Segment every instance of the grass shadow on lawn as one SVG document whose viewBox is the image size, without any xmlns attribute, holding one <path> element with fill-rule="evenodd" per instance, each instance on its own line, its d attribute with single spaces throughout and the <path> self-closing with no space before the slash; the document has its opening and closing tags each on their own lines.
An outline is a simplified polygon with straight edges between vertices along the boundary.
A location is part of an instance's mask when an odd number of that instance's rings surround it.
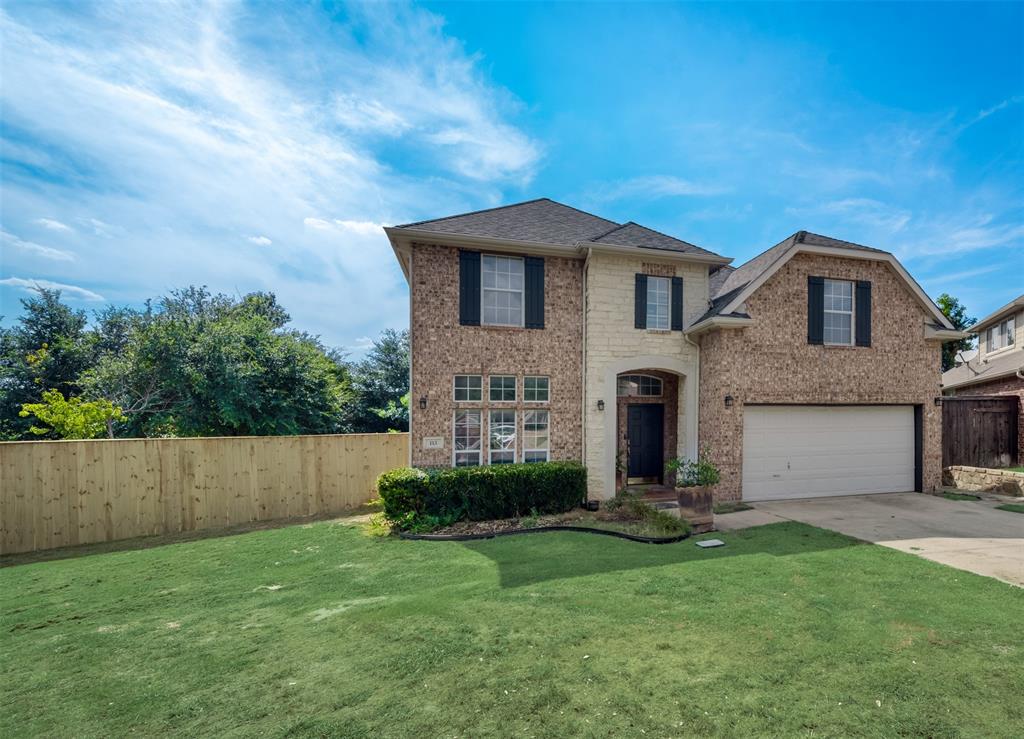
<svg viewBox="0 0 1024 739">
<path fill-rule="evenodd" d="M 581 532 L 542 533 L 469 542 L 460 545 L 492 560 L 498 566 L 501 587 L 512 588 L 553 580 L 582 577 L 619 571 L 644 569 L 672 565 L 677 568 L 691 563 L 695 566 L 733 557 L 784 557 L 868 545 L 863 542 L 832 532 L 826 532 L 794 521 L 759 527 L 760 535 L 743 530 L 706 534 L 671 544 L 657 545 L 639 543 Z M 696 542 L 715 537 L 726 542 L 726 546 L 706 549 L 696 546 Z M 776 531 L 778 536 L 765 539 L 763 531 Z M 536 547 L 537 539 L 544 537 L 545 547 Z"/>
</svg>

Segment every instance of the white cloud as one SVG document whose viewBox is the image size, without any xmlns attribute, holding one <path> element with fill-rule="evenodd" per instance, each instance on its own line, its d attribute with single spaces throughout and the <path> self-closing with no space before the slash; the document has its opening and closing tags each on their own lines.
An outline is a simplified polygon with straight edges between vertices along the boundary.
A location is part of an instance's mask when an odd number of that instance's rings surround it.
<svg viewBox="0 0 1024 739">
<path fill-rule="evenodd" d="M 444 33 L 443 20 L 416 7 L 384 5 L 351 6 L 343 16 L 315 9 L 281 12 L 270 6 L 255 15 L 236 5 L 216 3 L 134 3 L 126 6 L 98 5 L 89 13 L 72 12 L 65 6 L 10 6 L 0 17 L 6 73 L 0 96 L 6 121 L 38 137 L 36 141 L 4 142 L 7 154 L 48 175 L 48 180 L 4 182 L 3 220 L 15 232 L 27 223 L 20 214 L 57 213 L 80 232 L 76 259 L 48 277 L 74 285 L 104 284 L 103 292 L 116 302 L 136 302 L 188 284 L 205 284 L 215 291 L 274 290 L 299 327 L 322 335 L 328 344 L 407 324 L 407 287 L 379 225 L 490 204 L 501 187 L 529 182 L 538 163 L 541 147 L 513 124 L 521 104 L 482 75 L 479 61 Z M 33 269 L 27 250 L 15 259 L 5 259 L 6 276 Z M 275 245 L 237 258 L 240 237 L 260 246 Z M 273 27 L 258 45 L 250 39 Z M 388 164 L 401 158 L 402 173 Z"/>
<path fill-rule="evenodd" d="M 718 195 L 727 192 L 727 188 L 706 183 L 699 183 L 669 175 L 654 175 L 637 177 L 596 186 L 590 189 L 587 198 L 599 202 L 608 202 L 628 198 L 640 198 L 653 199 L 669 197 Z"/>
<path fill-rule="evenodd" d="M 101 302 L 106 298 L 92 291 L 78 286 L 41 279 L 27 279 L 15 277 L 0 279 L 0 285 L 5 285 L 22 289 L 27 292 L 34 292 L 37 288 L 58 289 L 74 298 L 88 301 Z"/>
<path fill-rule="evenodd" d="M 24 240 L 15 235 L 5 231 L 0 230 L 0 239 L 10 247 L 31 255 L 55 261 L 74 261 L 75 257 L 72 253 L 62 250 L 38 244 L 34 242 Z"/>
<path fill-rule="evenodd" d="M 74 229 L 61 222 L 53 219 L 45 218 L 37 218 L 35 223 L 47 229 L 60 232 L 70 232 Z"/>
</svg>

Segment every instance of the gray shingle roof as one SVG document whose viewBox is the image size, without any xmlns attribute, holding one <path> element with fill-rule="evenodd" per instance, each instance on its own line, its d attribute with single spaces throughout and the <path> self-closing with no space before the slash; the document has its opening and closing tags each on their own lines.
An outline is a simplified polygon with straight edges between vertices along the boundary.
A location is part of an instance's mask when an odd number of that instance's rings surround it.
<svg viewBox="0 0 1024 739">
<path fill-rule="evenodd" d="M 551 200 L 547 197 L 515 204 L 408 224 L 399 227 L 436 232 L 554 244 L 573 245 L 609 231 L 620 224 Z"/>
<path fill-rule="evenodd" d="M 788 251 L 798 244 L 835 247 L 873 252 L 883 254 L 888 252 L 878 249 L 804 231 L 799 231 L 735 269 L 721 284 L 717 293 L 711 293 L 716 296 L 752 282 L 771 267 L 777 260 L 783 258 Z"/>
<path fill-rule="evenodd" d="M 635 223 L 631 221 L 590 240 L 596 243 L 602 243 L 625 246 L 631 246 L 672 251 L 684 253 L 692 253 L 717 256 L 713 253 L 689 243 Z"/>
<path fill-rule="evenodd" d="M 983 361 L 977 356 L 973 357 L 970 361 L 953 368 L 943 373 L 941 379 L 943 389 L 967 386 L 983 382 L 1010 374 L 1017 370 L 1024 370 L 1024 351 L 1015 349 L 1003 354 L 997 355 L 988 361 Z"/>
<path fill-rule="evenodd" d="M 510 205 L 403 225 L 396 227 L 443 233 L 573 246 L 579 242 L 591 242 L 714 256 L 718 255 L 689 243 L 631 222 L 620 224 L 546 198 L 542 198 Z"/>
</svg>

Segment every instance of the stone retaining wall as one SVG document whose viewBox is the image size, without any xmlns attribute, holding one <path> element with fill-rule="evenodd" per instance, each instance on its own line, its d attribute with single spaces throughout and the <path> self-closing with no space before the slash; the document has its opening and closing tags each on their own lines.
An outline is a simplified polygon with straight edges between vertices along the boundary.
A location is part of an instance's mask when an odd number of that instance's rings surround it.
<svg viewBox="0 0 1024 739">
<path fill-rule="evenodd" d="M 945 485 L 953 486 L 961 490 L 995 492 L 1012 495 L 1024 496 L 1024 472 L 1014 472 L 998 469 L 973 467 L 969 466 L 953 466 L 943 469 L 943 481 Z"/>
</svg>

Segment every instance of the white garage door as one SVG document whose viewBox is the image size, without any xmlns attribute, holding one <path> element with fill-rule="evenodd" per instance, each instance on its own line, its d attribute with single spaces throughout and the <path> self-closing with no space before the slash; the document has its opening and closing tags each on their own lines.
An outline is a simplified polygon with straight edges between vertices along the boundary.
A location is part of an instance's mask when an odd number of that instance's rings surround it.
<svg viewBox="0 0 1024 739">
<path fill-rule="evenodd" d="M 893 492 L 914 491 L 914 415 L 912 406 L 745 406 L 744 411 L 743 498 L 751 501 Z"/>
</svg>

